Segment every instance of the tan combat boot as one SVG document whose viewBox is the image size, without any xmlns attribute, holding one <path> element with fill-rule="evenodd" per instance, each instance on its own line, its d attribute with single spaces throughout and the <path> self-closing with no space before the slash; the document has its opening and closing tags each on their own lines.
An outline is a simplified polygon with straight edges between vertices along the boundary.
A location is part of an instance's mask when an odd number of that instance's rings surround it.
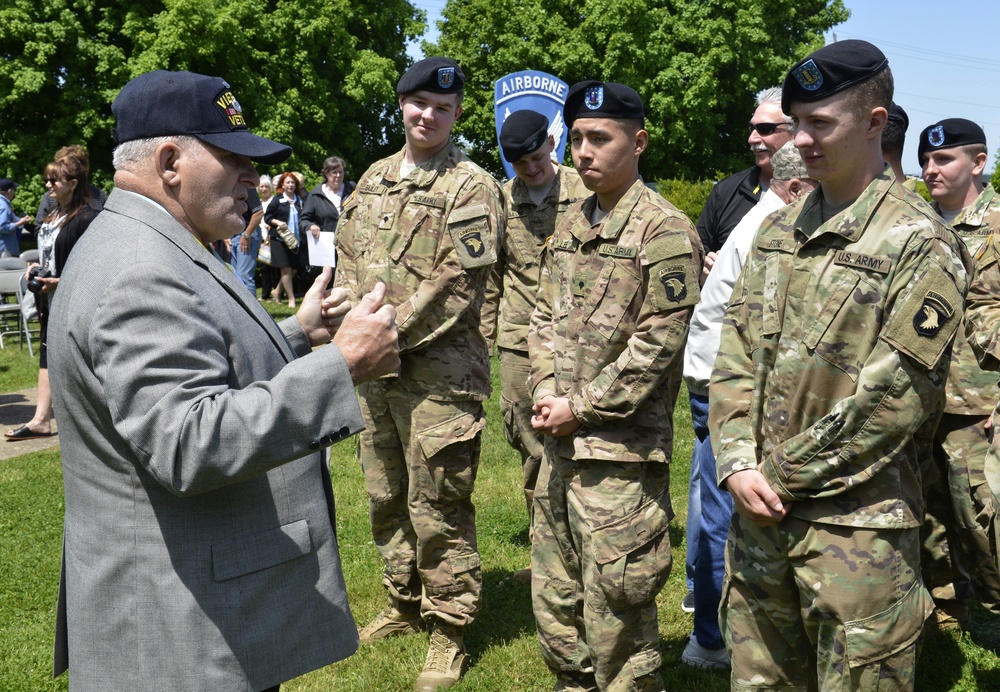
<svg viewBox="0 0 1000 692">
<path fill-rule="evenodd" d="M 389 637 L 416 634 L 426 628 L 420 616 L 420 602 L 413 603 L 397 601 L 390 596 L 388 606 L 381 612 L 366 626 L 360 632 L 360 642 L 367 643 Z"/>
<path fill-rule="evenodd" d="M 434 692 L 452 687 L 463 675 L 466 662 L 463 628 L 436 621 L 431 632 L 429 649 L 425 665 L 415 684 L 415 692 Z"/>
</svg>

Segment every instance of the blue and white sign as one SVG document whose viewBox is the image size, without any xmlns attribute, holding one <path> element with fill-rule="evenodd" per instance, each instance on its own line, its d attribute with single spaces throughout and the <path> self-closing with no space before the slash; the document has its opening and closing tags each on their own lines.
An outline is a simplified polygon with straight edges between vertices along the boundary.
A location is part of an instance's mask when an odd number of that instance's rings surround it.
<svg viewBox="0 0 1000 692">
<path fill-rule="evenodd" d="M 538 71 L 527 70 L 506 75 L 495 82 L 495 117 L 498 148 L 500 131 L 505 120 L 512 113 L 519 110 L 533 110 L 546 116 L 549 121 L 549 133 L 554 136 L 557 162 L 563 161 L 567 139 L 567 130 L 563 118 L 563 108 L 568 90 L 568 84 L 549 74 Z M 515 176 L 511 163 L 504 159 L 501 151 L 500 155 L 507 177 L 511 178 Z"/>
</svg>

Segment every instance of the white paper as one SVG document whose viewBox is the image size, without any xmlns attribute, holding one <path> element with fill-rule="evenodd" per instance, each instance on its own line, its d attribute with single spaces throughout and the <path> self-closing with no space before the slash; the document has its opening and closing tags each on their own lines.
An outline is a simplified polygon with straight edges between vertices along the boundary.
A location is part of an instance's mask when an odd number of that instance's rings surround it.
<svg viewBox="0 0 1000 692">
<path fill-rule="evenodd" d="M 336 262 L 335 243 L 335 233 L 320 232 L 318 240 L 309 232 L 307 230 L 305 234 L 308 242 L 309 262 L 311 266 L 324 266 L 335 267 Z"/>
</svg>

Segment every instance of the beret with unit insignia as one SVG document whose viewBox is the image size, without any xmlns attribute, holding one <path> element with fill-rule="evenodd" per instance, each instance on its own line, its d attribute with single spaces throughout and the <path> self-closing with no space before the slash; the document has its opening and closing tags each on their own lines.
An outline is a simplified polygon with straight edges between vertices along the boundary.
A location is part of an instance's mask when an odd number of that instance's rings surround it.
<svg viewBox="0 0 1000 692">
<path fill-rule="evenodd" d="M 924 160 L 924 156 L 927 152 L 973 144 L 986 144 L 986 137 L 982 128 L 970 120 L 959 118 L 947 118 L 927 127 L 920 133 L 918 148 L 918 162 L 922 167 Z"/>
<path fill-rule="evenodd" d="M 808 102 L 822 100 L 850 87 L 866 82 L 876 76 L 889 66 L 884 54 L 874 45 L 865 41 L 851 39 L 830 44 L 819 49 L 794 65 L 785 77 L 782 89 L 782 110 L 789 114 L 791 105 L 794 101 Z"/>
<path fill-rule="evenodd" d="M 644 107 L 639 94 L 632 88 L 618 83 L 587 80 L 575 84 L 569 89 L 563 111 L 565 121 L 568 127 L 578 118 L 601 118 L 644 121 Z"/>
<path fill-rule="evenodd" d="M 435 56 L 418 61 L 405 72 L 397 84 L 396 91 L 398 95 L 405 95 L 421 90 L 439 94 L 459 93 L 463 91 L 465 80 L 464 74 L 456 62 L 448 58 Z"/>
</svg>

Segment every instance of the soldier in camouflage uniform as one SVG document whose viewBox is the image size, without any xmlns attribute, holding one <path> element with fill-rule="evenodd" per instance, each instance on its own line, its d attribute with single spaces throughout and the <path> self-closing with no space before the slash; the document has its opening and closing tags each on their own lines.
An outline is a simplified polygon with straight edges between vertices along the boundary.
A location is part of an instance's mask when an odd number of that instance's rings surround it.
<svg viewBox="0 0 1000 692">
<path fill-rule="evenodd" d="M 558 165 L 552 159 L 556 141 L 548 131 L 548 119 L 541 114 L 527 109 L 511 113 L 502 125 L 500 139 L 503 155 L 512 165 L 517 175 L 504 185 L 508 214 L 506 227 L 483 315 L 483 322 L 498 346 L 501 368 L 501 405 L 507 442 L 522 455 L 523 490 L 530 518 L 535 486 L 543 454 L 542 435 L 531 426 L 533 400 L 529 391 L 528 326 L 535 306 L 542 252 L 547 241 L 571 205 L 589 194 L 574 168 Z M 530 584 L 530 569 L 514 573 L 517 580 Z"/>
<path fill-rule="evenodd" d="M 997 566 L 994 496 L 986 482 L 985 464 L 989 443 L 986 425 L 997 401 L 997 374 L 981 368 L 962 330 L 957 331 L 946 388 L 946 406 L 934 440 L 934 481 L 927 494 L 928 513 L 924 529 L 923 575 L 938 608 L 937 621 L 940 627 L 969 625 L 968 599 L 973 588 L 980 602 L 993 613 L 1000 613 L 1000 571 Z M 989 257 L 983 249 L 992 231 L 1000 228 L 1000 202 L 991 186 L 982 184 L 982 174 L 987 162 L 986 135 L 980 127 L 967 119 L 949 118 L 927 127 L 921 133 L 917 152 L 934 209 L 950 224 L 976 258 Z"/>
<path fill-rule="evenodd" d="M 575 165 L 588 188 L 596 193 L 571 208 L 545 247 L 536 309 L 529 330 L 530 385 L 535 403 L 532 425 L 545 434 L 545 458 L 535 490 L 532 554 L 532 600 L 543 658 L 557 677 L 557 690 L 663 690 L 655 597 L 669 576 L 671 561 L 668 527 L 671 516 L 668 462 L 672 439 L 671 416 L 665 381 L 680 364 L 691 311 L 697 301 L 703 252 L 691 222 L 677 209 L 644 186 L 638 172 L 639 158 L 648 141 L 639 94 L 624 85 L 589 81 L 571 87 L 564 110 Z"/>
<path fill-rule="evenodd" d="M 359 457 L 370 499 L 373 536 L 386 566 L 383 582 L 389 593 L 389 606 L 361 632 L 362 642 L 420 630 L 425 622 L 432 630 L 427 663 L 416 684 L 416 690 L 445 689 L 460 678 L 465 658 L 463 630 L 475 618 L 480 598 L 481 576 L 472 493 L 478 465 L 484 417 L 482 402 L 491 392 L 487 347 L 480 331 L 480 310 L 504 220 L 502 190 L 493 178 L 469 160 L 450 140 L 450 127 L 460 115 L 464 77 L 457 64 L 445 58 L 429 58 L 413 65 L 397 85 L 407 144 L 400 153 L 372 164 L 345 207 L 337 239 L 339 261 L 335 282 L 359 296 L 380 281 L 386 283 L 386 303 L 397 305 L 401 366 L 397 375 L 359 387 L 366 429 L 359 438 Z"/>
<path fill-rule="evenodd" d="M 905 689 L 913 688 L 917 642 L 933 604 L 919 571 L 919 527 L 923 512 L 920 464 L 941 411 L 952 337 L 960 324 L 969 258 L 962 243 L 918 197 L 902 189 L 882 158 L 879 141 L 892 97 L 892 76 L 883 53 L 867 42 L 852 40 L 829 44 L 795 65 L 784 80 L 782 108 L 795 120 L 795 143 L 819 189 L 764 220 L 728 308 L 710 390 L 710 432 L 717 458 L 718 481 L 731 491 L 736 511 L 730 531 L 721 615 L 732 662 L 732 690 Z"/>
</svg>

